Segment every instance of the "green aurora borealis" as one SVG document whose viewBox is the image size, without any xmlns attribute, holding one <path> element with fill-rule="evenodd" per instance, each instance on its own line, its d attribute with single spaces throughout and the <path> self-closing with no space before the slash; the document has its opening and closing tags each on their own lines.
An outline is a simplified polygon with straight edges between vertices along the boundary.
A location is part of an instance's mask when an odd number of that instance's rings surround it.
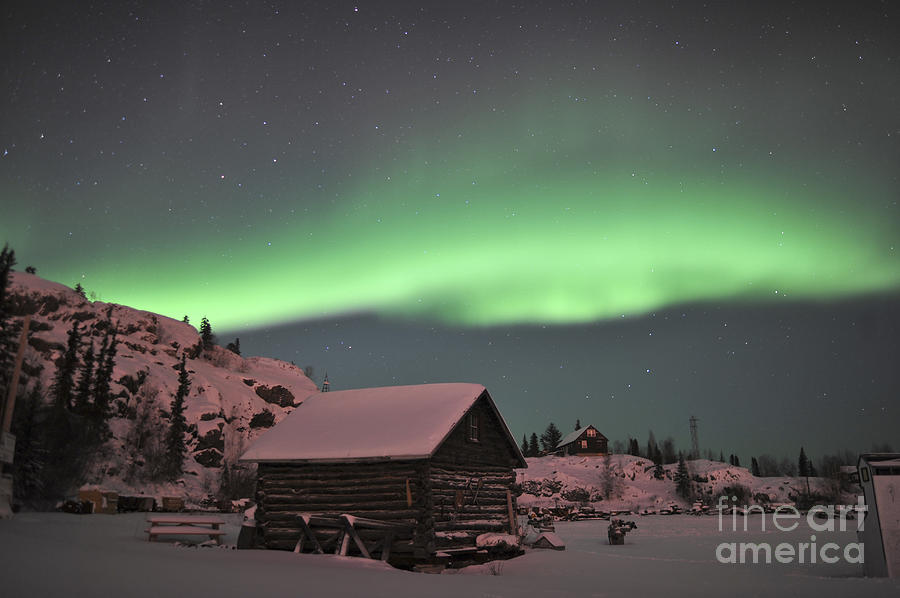
<svg viewBox="0 0 900 598">
<path fill-rule="evenodd" d="M 404 55 L 409 73 L 422 72 L 427 85 L 408 83 L 392 65 L 396 46 L 359 42 L 383 58 L 368 64 L 308 54 L 304 44 L 278 57 L 273 98 L 257 100 L 252 65 L 263 59 L 251 52 L 237 90 L 206 75 L 232 72 L 227 58 L 190 42 L 150 79 L 135 74 L 142 92 L 98 95 L 114 107 L 95 115 L 86 106 L 79 117 L 50 104 L 41 118 L 3 158 L 13 176 L 4 179 L 3 196 L 12 197 L 0 234 L 45 276 L 72 286 L 79 281 L 99 298 L 174 316 L 208 316 L 220 330 L 254 327 L 361 312 L 463 325 L 582 323 L 642 314 L 683 303 L 721 301 L 757 302 L 834 299 L 895 290 L 900 284 L 896 183 L 888 136 L 867 119 L 889 104 L 890 68 L 822 47 L 811 62 L 803 46 L 771 47 L 750 35 L 745 49 L 711 26 L 690 45 L 654 27 L 655 53 L 636 40 L 623 47 L 621 25 L 611 39 L 586 35 L 582 53 L 557 39 L 564 52 L 521 64 L 515 57 L 532 49 L 513 36 L 480 65 L 475 57 L 431 67 L 417 61 L 422 51 L 444 46 L 423 34 Z M 309 66 L 305 85 L 289 73 L 298 59 Z M 775 79 L 759 66 L 766 55 L 778 68 Z M 832 66 L 830 79 L 821 79 L 823 60 Z M 329 63 L 342 78 L 319 72 Z M 163 52 L 163 39 L 147 42 Z"/>
<path fill-rule="evenodd" d="M 894 289 L 900 282 L 900 267 L 892 243 L 893 226 L 834 190 L 789 184 L 786 177 L 764 184 L 687 172 L 645 176 L 623 164 L 595 166 L 589 163 L 530 168 L 516 167 L 519 162 L 494 159 L 441 165 L 444 175 L 429 167 L 405 184 L 382 180 L 360 185 L 350 205 L 309 221 L 270 227 L 265 234 L 248 235 L 237 248 L 221 240 L 188 241 L 153 253 L 145 259 L 109 259 L 91 270 L 84 284 L 106 300 L 133 305 L 173 316 L 206 314 L 221 328 L 267 325 L 287 321 L 370 311 L 394 316 L 435 318 L 448 323 L 475 325 L 518 323 L 576 323 L 644 313 L 682 303 L 719 300 L 764 301 L 799 299 L 831 299 Z M 79 264 L 74 260 L 61 278 L 76 280 Z M 188 267 L 170 268 L 180 261 Z"/>
</svg>

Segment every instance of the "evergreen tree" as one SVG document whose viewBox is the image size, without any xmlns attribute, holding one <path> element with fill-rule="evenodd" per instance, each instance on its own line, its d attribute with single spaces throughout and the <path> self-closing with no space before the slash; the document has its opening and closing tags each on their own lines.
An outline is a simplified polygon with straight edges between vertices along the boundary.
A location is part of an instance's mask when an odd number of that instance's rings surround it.
<svg viewBox="0 0 900 598">
<path fill-rule="evenodd" d="M 664 479 L 665 472 L 661 462 L 657 462 L 654 467 L 654 472 L 653 474 L 655 479 L 660 480 Z"/>
<path fill-rule="evenodd" d="M 651 429 L 648 433 L 647 450 L 646 454 L 648 459 L 652 460 L 655 463 L 662 463 L 662 454 L 655 439 L 655 436 Z"/>
<path fill-rule="evenodd" d="M 719 462 L 720 462 L 724 463 L 725 462 L 723 453 L 720 449 Z"/>
<path fill-rule="evenodd" d="M 203 350 L 210 350 L 215 343 L 214 338 L 209 320 L 204 316 L 201 321 L 201 324 L 199 330 L 201 338 L 201 342 Z"/>
<path fill-rule="evenodd" d="M 182 321 L 185 323 L 190 323 L 188 315 L 185 315 Z"/>
<path fill-rule="evenodd" d="M 533 432 L 530 437 L 529 444 L 529 450 L 527 456 L 534 457 L 539 457 L 540 453 L 537 434 Z"/>
<path fill-rule="evenodd" d="M 178 371 L 179 375 L 179 383 L 175 397 L 171 404 L 171 412 L 170 425 L 166 440 L 166 468 L 169 480 L 173 481 L 183 473 L 183 462 L 186 451 L 184 436 L 187 429 L 187 424 L 184 416 L 185 402 L 189 392 L 191 383 L 186 369 L 185 356 L 183 355 Z"/>
<path fill-rule="evenodd" d="M 676 490 L 679 495 L 686 500 L 691 500 L 691 481 L 690 477 L 683 454 L 679 452 L 678 465 L 674 479 L 676 486 Z"/>
<path fill-rule="evenodd" d="M 637 440 L 634 438 L 628 437 L 628 443 L 627 454 L 635 456 L 640 456 L 640 452 Z"/>
<path fill-rule="evenodd" d="M 41 438 L 41 423 L 39 419 L 43 403 L 43 390 L 38 377 L 27 394 L 20 395 L 17 401 L 12 426 L 12 432 L 16 438 L 13 472 L 13 494 L 20 500 L 27 502 L 39 498 L 43 490 L 44 472 L 44 464 L 46 457 L 46 451 Z"/>
<path fill-rule="evenodd" d="M 801 477 L 809 477 L 810 473 L 809 468 L 810 463 L 806 455 L 803 447 L 801 447 L 798 462 L 798 475 Z"/>
<path fill-rule="evenodd" d="M 527 435 L 523 434 L 523 440 L 520 449 L 523 455 L 527 457 L 530 456 L 529 453 L 529 446 L 527 438 Z"/>
<path fill-rule="evenodd" d="M 13 325 L 12 315 L 9 308 L 7 294 L 10 276 L 16 263 L 14 251 L 5 244 L 0 254 L 0 401 L 4 401 L 8 393 L 8 386 L 11 381 L 13 367 L 18 346 L 17 332 L 18 326 Z"/>
<path fill-rule="evenodd" d="M 576 419 L 576 422 L 574 430 L 576 431 L 580 429 L 581 429 L 580 419 Z"/>
<path fill-rule="evenodd" d="M 226 348 L 236 354 L 241 355 L 239 338 L 236 338 L 234 342 L 228 344 Z"/>
<path fill-rule="evenodd" d="M 542 449 L 545 453 L 553 452 L 557 447 L 562 437 L 561 433 L 552 421 L 540 438 Z"/>
<path fill-rule="evenodd" d="M 734 466 L 737 467 L 741 467 L 740 460 L 738 456 L 736 455 L 734 455 Z"/>
<path fill-rule="evenodd" d="M 80 343 L 80 334 L 77 321 L 74 321 L 68 335 L 66 350 L 58 366 L 52 388 L 54 403 L 67 410 L 71 409 L 73 405 L 74 376 L 78 363 L 77 353 Z"/>
<path fill-rule="evenodd" d="M 751 457 L 751 474 L 756 477 L 760 477 L 760 469 L 756 457 Z"/>
<path fill-rule="evenodd" d="M 111 406 L 112 400 L 111 385 L 117 351 L 117 327 L 108 328 L 98 356 L 94 381 L 94 399 L 89 414 L 92 442 L 99 444 L 109 439 L 111 435 L 108 422 L 112 414 Z"/>
<path fill-rule="evenodd" d="M 79 373 L 78 381 L 74 391 L 73 406 L 73 411 L 80 414 L 86 414 L 90 408 L 90 405 L 94 379 L 95 356 L 93 342 L 91 342 L 83 357 L 83 363 Z"/>
<path fill-rule="evenodd" d="M 36 273 L 36 268 L 33 266 L 28 266 L 25 268 L 25 272 L 30 274 L 35 275 Z"/>
<path fill-rule="evenodd" d="M 84 288 L 80 283 L 76 283 L 74 290 L 79 296 L 85 299 L 86 299 L 86 293 Z"/>
</svg>

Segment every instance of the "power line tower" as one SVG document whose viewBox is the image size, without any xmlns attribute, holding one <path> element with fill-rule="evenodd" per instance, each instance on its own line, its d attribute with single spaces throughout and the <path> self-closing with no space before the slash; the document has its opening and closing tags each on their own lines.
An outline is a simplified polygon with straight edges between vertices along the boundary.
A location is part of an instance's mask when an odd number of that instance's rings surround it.
<svg viewBox="0 0 900 598">
<path fill-rule="evenodd" d="M 328 379 L 327 371 L 326 370 L 323 383 L 321 388 L 321 392 L 328 392 L 330 389 L 330 383 Z"/>
<path fill-rule="evenodd" d="M 692 415 L 689 420 L 691 439 L 691 454 L 693 459 L 698 459 L 700 455 L 698 436 L 698 419 Z"/>
</svg>

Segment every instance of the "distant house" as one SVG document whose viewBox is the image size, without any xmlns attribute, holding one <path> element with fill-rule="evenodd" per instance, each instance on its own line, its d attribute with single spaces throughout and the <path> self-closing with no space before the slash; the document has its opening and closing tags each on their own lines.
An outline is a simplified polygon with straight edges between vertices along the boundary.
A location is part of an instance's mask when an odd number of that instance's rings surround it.
<svg viewBox="0 0 900 598">
<path fill-rule="evenodd" d="M 593 426 L 589 426 L 575 430 L 563 438 L 558 444 L 556 453 L 563 455 L 603 455 L 608 454 L 608 439 Z"/>
<path fill-rule="evenodd" d="M 293 549 L 301 535 L 299 514 L 345 515 L 407 525 L 410 531 L 397 535 L 390 547 L 390 562 L 404 564 L 428 560 L 440 552 L 475 549 L 475 538 L 482 533 L 511 531 L 515 525 L 514 469 L 527 466 L 516 442 L 486 389 L 478 384 L 450 383 L 334 391 L 315 394 L 305 400 L 295 411 L 256 441 L 240 460 L 258 463 L 256 519 L 263 544 L 268 548 Z"/>
</svg>

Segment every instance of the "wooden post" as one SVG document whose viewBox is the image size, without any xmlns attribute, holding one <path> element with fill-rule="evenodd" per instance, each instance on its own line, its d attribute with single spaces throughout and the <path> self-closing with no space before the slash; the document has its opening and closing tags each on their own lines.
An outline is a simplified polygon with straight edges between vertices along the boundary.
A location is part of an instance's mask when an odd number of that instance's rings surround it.
<svg viewBox="0 0 900 598">
<path fill-rule="evenodd" d="M 4 409 L 2 432 L 6 433 L 10 432 L 14 407 L 17 391 L 18 382 L 20 375 L 31 317 L 28 313 L 24 318 L 22 330 L 20 337 L 18 349 L 16 356 L 14 368 L 9 390 Z"/>
<path fill-rule="evenodd" d="M 516 518 L 515 511 L 513 507 L 512 500 L 511 492 L 508 488 L 506 492 L 508 512 L 510 527 L 510 534 L 515 536 L 517 533 L 517 523 Z"/>
</svg>

